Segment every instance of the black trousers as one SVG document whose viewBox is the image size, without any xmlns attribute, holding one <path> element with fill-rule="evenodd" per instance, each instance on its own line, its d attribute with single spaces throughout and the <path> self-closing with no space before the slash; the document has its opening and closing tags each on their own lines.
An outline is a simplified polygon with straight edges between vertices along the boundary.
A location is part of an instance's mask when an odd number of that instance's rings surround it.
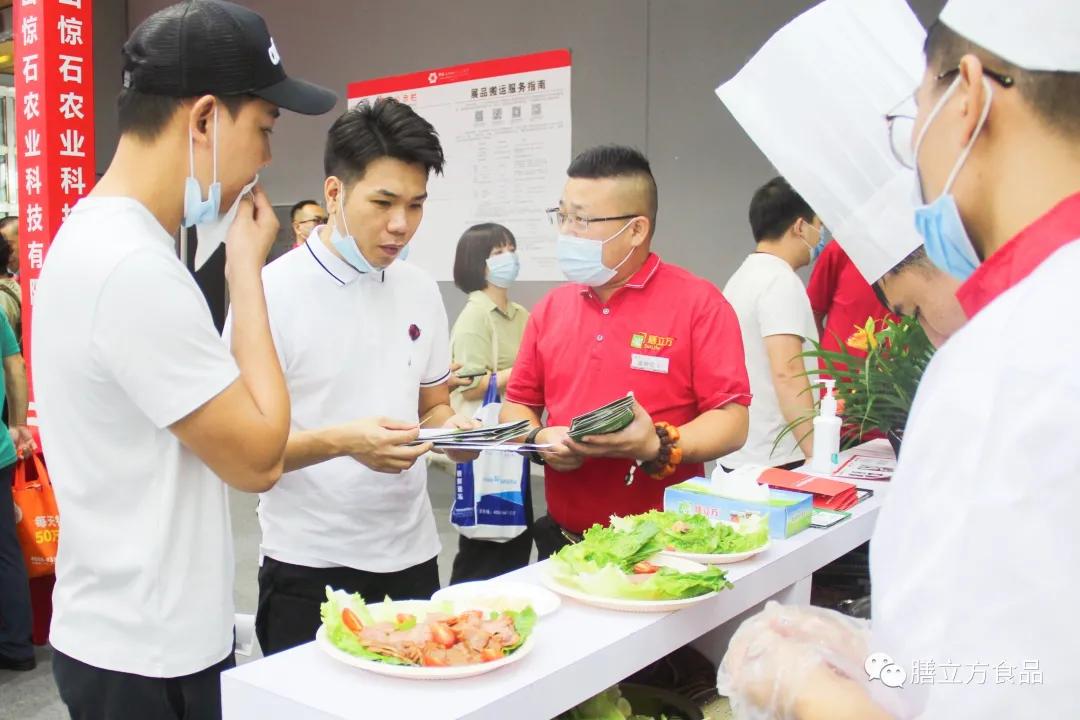
<svg viewBox="0 0 1080 720">
<path fill-rule="evenodd" d="M 27 573 L 24 558 L 16 535 L 14 518 L 12 488 L 14 463 L 0 469 L 0 657 L 17 660 L 33 658 L 32 635 L 32 613 Z"/>
<path fill-rule="evenodd" d="M 564 547 L 580 540 L 579 536 L 564 530 L 546 514 L 534 523 L 533 534 L 538 553 L 538 561 L 546 560 L 553 554 Z"/>
<path fill-rule="evenodd" d="M 230 652 L 222 661 L 200 672 L 178 678 L 152 678 L 128 673 L 99 669 L 54 650 L 52 666 L 59 693 L 73 720 L 221 720 L 220 673 L 235 666 L 234 655 Z"/>
<path fill-rule="evenodd" d="M 528 566 L 533 543 L 533 512 L 531 492 L 531 482 L 526 482 L 524 490 L 524 506 L 526 517 L 526 529 L 518 536 L 505 542 L 496 542 L 467 538 L 459 535 L 459 550 L 453 562 L 450 584 L 489 579 Z"/>
<path fill-rule="evenodd" d="M 326 586 L 351 593 L 358 593 L 368 602 L 381 602 L 387 595 L 394 600 L 427 599 L 440 588 L 437 557 L 403 570 L 390 573 L 376 573 L 345 567 L 313 568 L 285 563 L 266 556 L 259 572 L 259 598 L 255 624 L 257 637 L 265 656 L 312 641 L 321 622 L 320 609 L 326 598 Z"/>
</svg>

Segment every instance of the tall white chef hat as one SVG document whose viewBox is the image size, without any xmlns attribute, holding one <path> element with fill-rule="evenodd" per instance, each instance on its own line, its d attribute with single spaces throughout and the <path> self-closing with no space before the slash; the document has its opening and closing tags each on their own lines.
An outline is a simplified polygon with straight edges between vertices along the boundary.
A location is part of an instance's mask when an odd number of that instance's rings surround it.
<svg viewBox="0 0 1080 720">
<path fill-rule="evenodd" d="M 939 17 L 940 21 L 962 37 L 1020 68 L 1035 71 L 1080 72 L 1080 0 L 948 0 Z"/>
<path fill-rule="evenodd" d="M 885 115 L 901 106 L 913 115 L 910 98 L 926 67 L 921 48 L 926 33 L 904 0 L 827 0 L 804 13 L 777 32 L 734 78 L 718 87 L 716 93 L 760 149 L 823 220 L 868 282 L 876 281 L 923 243 L 913 222 L 913 173 L 897 162 L 890 149 Z"/>
</svg>

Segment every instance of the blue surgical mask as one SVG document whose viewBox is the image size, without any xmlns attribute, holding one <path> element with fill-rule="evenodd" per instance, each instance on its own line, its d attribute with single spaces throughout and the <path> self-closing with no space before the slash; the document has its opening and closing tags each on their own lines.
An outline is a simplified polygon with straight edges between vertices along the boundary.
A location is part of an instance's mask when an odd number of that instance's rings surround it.
<svg viewBox="0 0 1080 720">
<path fill-rule="evenodd" d="M 191 225 L 208 223 L 217 219 L 220 213 L 221 187 L 217 179 L 217 104 L 215 103 L 213 113 L 213 179 L 208 191 L 207 199 L 203 201 L 201 186 L 195 175 L 194 164 L 193 137 L 189 129 L 189 175 L 186 179 L 185 184 L 183 222 L 183 227 L 191 227 Z"/>
<path fill-rule="evenodd" d="M 336 221 L 330 224 L 331 234 L 331 244 L 342 256 L 345 261 L 360 273 L 373 273 L 380 272 L 385 269 L 373 266 L 361 253 L 354 238 L 349 231 L 344 212 L 345 199 L 343 186 L 339 191 L 338 213 L 344 233 L 339 232 Z M 409 253 L 409 248 L 406 244 L 398 255 L 398 260 L 405 260 Z"/>
<path fill-rule="evenodd" d="M 614 268 L 609 268 L 602 263 L 603 245 L 615 238 L 627 229 L 635 220 L 631 219 L 619 230 L 604 241 L 581 238 L 560 233 L 557 238 L 557 258 L 561 271 L 571 281 L 594 287 L 602 286 L 615 277 L 618 268 L 628 260 L 633 251 L 633 247 Z"/>
<path fill-rule="evenodd" d="M 828 227 L 823 224 L 822 225 L 819 231 L 819 241 L 811 253 L 811 262 L 815 261 L 821 254 L 829 242 L 833 239 L 832 234 Z"/>
<path fill-rule="evenodd" d="M 516 252 L 504 252 L 497 255 L 491 256 L 486 259 L 487 273 L 487 279 L 490 284 L 502 288 L 508 288 L 517 278 L 520 268 L 520 262 Z"/>
<path fill-rule="evenodd" d="M 989 82 L 983 77 L 986 94 L 986 100 L 974 132 L 961 154 L 947 179 L 941 195 L 934 202 L 926 203 L 918 173 L 917 161 L 919 150 L 929 127 L 951 95 L 955 92 L 960 82 L 959 75 L 942 96 L 931 111 L 915 143 L 914 156 L 916 160 L 916 190 L 919 201 L 915 210 L 915 227 L 924 239 L 927 255 L 934 265 L 962 281 L 967 280 L 981 262 L 965 229 L 954 198 L 950 192 L 952 186 L 984 124 L 989 112 L 992 99 L 992 88 Z"/>
<path fill-rule="evenodd" d="M 819 228 L 814 228 L 818 231 L 819 237 L 819 241 L 815 246 L 811 246 L 804 239 L 803 241 L 807 248 L 810 254 L 810 262 L 813 263 L 820 256 L 828 242 L 832 240 L 832 235 L 826 226 L 823 225 Z"/>
</svg>

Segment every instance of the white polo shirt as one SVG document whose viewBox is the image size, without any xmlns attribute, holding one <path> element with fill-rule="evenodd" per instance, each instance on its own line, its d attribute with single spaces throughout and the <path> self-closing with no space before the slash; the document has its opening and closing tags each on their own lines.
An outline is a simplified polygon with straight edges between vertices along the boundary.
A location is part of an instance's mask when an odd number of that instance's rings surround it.
<svg viewBox="0 0 1080 720">
<path fill-rule="evenodd" d="M 37 286 L 33 318 L 32 367 L 42 442 L 59 505 L 61 527 L 50 642 L 62 653 L 99 668 L 153 677 L 179 677 L 210 667 L 231 653 L 233 617 L 233 555 L 225 484 L 167 429 L 228 387 L 240 374 L 230 353 L 216 332 L 207 304 L 192 277 L 175 255 L 173 239 L 141 204 L 129 198 L 87 198 L 78 203 L 52 243 Z"/>
<path fill-rule="evenodd" d="M 263 276 L 271 325 L 292 402 L 292 427 L 294 431 L 313 430 L 378 415 L 408 422 L 418 422 L 419 388 L 447 382 L 450 362 L 447 315 L 436 283 L 426 271 L 399 259 L 383 272 L 361 274 L 327 248 L 316 229 L 307 241 L 267 266 Z M 422 460 L 400 475 L 374 472 L 351 457 L 341 457 L 285 474 L 274 488 L 261 496 L 262 553 L 279 561 L 311 567 L 343 566 L 374 572 L 395 572 L 424 562 L 439 554 L 440 545 L 426 484 L 426 466 Z"/>
<path fill-rule="evenodd" d="M 747 440 L 743 448 L 720 459 L 720 463 L 730 468 L 749 464 L 777 466 L 804 458 L 793 434 L 788 434 L 773 453 L 774 442 L 787 423 L 781 411 L 765 346 L 765 338 L 775 335 L 795 335 L 804 338 L 804 349 L 811 348 L 805 339 L 817 340 L 817 331 L 807 293 L 797 274 L 785 260 L 767 253 L 752 253 L 724 286 L 723 293 L 736 312 L 741 329 L 747 370 L 753 399 L 749 411 L 749 427 Z M 814 363 L 807 361 L 807 368 L 812 367 Z"/>
</svg>

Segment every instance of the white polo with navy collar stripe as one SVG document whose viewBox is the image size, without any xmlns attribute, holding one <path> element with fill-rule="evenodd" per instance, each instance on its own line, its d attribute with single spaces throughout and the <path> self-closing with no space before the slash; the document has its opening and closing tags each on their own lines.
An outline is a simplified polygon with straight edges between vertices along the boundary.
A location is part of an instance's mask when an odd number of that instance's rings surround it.
<svg viewBox="0 0 1080 720">
<path fill-rule="evenodd" d="M 308 240 L 265 267 L 263 277 L 271 326 L 292 402 L 292 430 L 314 430 L 375 415 L 416 423 L 420 388 L 448 381 L 450 360 L 447 316 L 436 282 L 427 272 L 400 259 L 380 273 L 362 274 L 338 257 L 321 240 L 321 229 L 315 229 Z M 440 545 L 426 485 L 426 466 L 422 460 L 400 475 L 377 473 L 348 456 L 286 473 L 273 489 L 261 496 L 262 553 L 279 561 L 311 567 L 343 566 L 374 572 L 394 572 L 425 562 L 439 553 Z"/>
</svg>

